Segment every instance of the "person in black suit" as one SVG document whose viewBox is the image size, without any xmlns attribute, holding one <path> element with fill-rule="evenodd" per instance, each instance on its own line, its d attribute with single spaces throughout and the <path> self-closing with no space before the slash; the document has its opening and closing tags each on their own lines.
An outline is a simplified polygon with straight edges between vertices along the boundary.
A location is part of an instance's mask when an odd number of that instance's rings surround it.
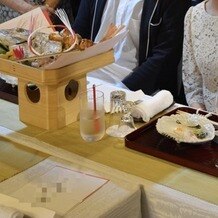
<svg viewBox="0 0 218 218">
<path fill-rule="evenodd" d="M 94 41 L 97 36 L 97 42 L 100 38 L 99 35 L 103 35 L 107 27 L 112 23 L 116 25 L 124 24 L 129 30 L 127 37 L 119 44 L 123 44 L 117 49 L 121 48 L 115 55 L 117 59 L 114 65 L 109 65 L 100 72 L 96 72 L 95 76 L 106 81 L 113 83 L 120 82 L 120 86 L 125 86 L 133 91 L 141 89 L 146 95 L 151 95 L 159 90 L 164 89 L 168 90 L 173 94 L 175 101 L 180 102 L 180 94 L 178 91 L 178 65 L 182 57 L 184 16 L 191 5 L 191 1 L 187 0 L 147 0 L 129 1 L 127 5 L 124 0 L 115 1 L 107 0 L 81 0 L 81 4 L 75 21 L 73 25 L 73 29 L 84 38 L 89 38 Z"/>
<path fill-rule="evenodd" d="M 192 6 L 194 6 L 203 1 L 204 0 L 192 0 Z"/>
</svg>

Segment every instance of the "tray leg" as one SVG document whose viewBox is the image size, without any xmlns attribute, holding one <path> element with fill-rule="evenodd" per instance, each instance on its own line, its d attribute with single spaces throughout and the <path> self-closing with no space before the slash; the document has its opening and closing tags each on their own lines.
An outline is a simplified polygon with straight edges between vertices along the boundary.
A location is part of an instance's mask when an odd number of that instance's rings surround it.
<svg viewBox="0 0 218 218">
<path fill-rule="evenodd" d="M 37 87 L 30 85 L 30 82 L 24 79 L 19 79 L 18 87 L 19 105 L 19 117 L 21 121 L 38 127 L 50 130 L 54 129 L 58 129 L 63 127 L 77 120 L 78 115 L 79 111 L 79 104 L 78 93 L 86 90 L 86 79 L 85 77 L 77 81 L 72 80 L 66 81 L 60 84 L 54 85 L 50 85 L 36 84 Z"/>
</svg>

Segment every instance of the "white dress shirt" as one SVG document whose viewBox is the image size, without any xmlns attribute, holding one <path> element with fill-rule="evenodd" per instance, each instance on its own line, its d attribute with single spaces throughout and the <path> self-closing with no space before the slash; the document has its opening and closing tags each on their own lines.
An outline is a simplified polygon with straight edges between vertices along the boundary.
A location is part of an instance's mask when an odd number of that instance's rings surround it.
<svg viewBox="0 0 218 218">
<path fill-rule="evenodd" d="M 115 0 L 113 1 L 107 1 L 102 18 L 101 26 L 97 35 L 95 39 L 96 42 L 100 41 L 105 34 L 108 28 L 111 23 L 115 24 L 117 26 L 124 25 L 129 31 L 127 35 L 124 40 L 117 44 L 115 48 L 115 63 L 112 64 L 88 74 L 89 77 L 93 77 L 98 78 L 110 83 L 115 83 L 119 82 L 123 79 L 138 65 L 139 35 L 141 17 L 144 0 Z"/>
</svg>

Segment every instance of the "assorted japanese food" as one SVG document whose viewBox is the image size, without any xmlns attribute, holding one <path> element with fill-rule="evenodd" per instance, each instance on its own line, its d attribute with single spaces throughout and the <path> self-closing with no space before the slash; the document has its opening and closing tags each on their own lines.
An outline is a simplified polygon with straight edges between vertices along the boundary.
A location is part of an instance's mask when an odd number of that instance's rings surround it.
<svg viewBox="0 0 218 218">
<path fill-rule="evenodd" d="M 37 56 L 41 56 L 59 54 L 63 52 L 75 50 L 83 50 L 93 45 L 94 44 L 91 40 L 87 39 L 82 39 L 81 35 L 75 34 L 73 36 L 69 30 L 65 28 L 60 31 L 52 31 L 51 33 L 47 33 L 38 31 L 34 32 L 34 35 L 32 35 L 30 40 L 30 35 L 28 30 L 21 28 L 14 28 L 12 29 L 6 29 L 0 30 L 0 58 L 3 58 L 13 60 L 18 60 L 27 59 L 32 57 L 36 57 L 35 61 L 34 58 L 29 60 L 28 64 L 35 66 L 39 66 L 43 64 L 42 59 L 38 59 Z M 45 60 L 48 61 L 48 58 Z"/>
<path fill-rule="evenodd" d="M 161 134 L 173 139 L 179 143 L 181 142 L 188 143 L 201 143 L 209 141 L 214 139 L 215 133 L 215 129 L 213 125 L 209 119 L 202 115 L 198 114 L 191 114 L 183 112 L 179 112 L 178 114 L 174 114 L 170 116 L 164 116 L 158 119 L 156 126 L 157 131 Z"/>
<path fill-rule="evenodd" d="M 87 39 L 83 39 L 80 35 L 75 33 L 71 26 L 71 24 L 66 13 L 63 9 L 58 9 L 54 12 L 62 22 L 62 25 L 58 25 L 42 26 L 38 28 L 34 29 L 35 24 L 36 20 L 34 16 L 30 18 L 30 22 L 29 29 L 18 28 L 6 29 L 0 29 L 0 58 L 2 58 L 19 61 L 19 62 L 35 67 L 40 67 L 46 64 L 53 62 L 60 54 L 64 52 L 77 51 L 82 51 L 89 47 L 94 45 L 93 41 Z M 111 24 L 100 42 L 107 40 L 111 38 L 117 34 L 124 26 L 117 27 L 113 24 Z"/>
</svg>

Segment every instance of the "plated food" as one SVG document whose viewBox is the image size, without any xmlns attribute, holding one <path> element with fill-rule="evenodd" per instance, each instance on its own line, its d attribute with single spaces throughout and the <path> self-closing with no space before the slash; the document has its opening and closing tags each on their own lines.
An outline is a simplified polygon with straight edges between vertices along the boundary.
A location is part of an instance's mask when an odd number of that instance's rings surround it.
<svg viewBox="0 0 218 218">
<path fill-rule="evenodd" d="M 86 49 L 94 44 L 91 40 L 83 39 L 80 35 L 73 33 L 75 34 L 70 33 L 66 27 L 62 26 L 62 30 L 58 31 L 51 31 L 50 33 L 42 30 L 49 28 L 54 28 L 58 26 L 51 25 L 53 26 L 39 28 L 31 33 L 27 30 L 22 28 L 4 29 L 0 30 L 0 58 L 3 58 L 13 60 L 31 59 L 27 62 L 24 63 L 35 67 L 40 67 L 43 63 L 47 63 L 55 59 L 46 57 L 44 61 L 42 58 L 37 58 L 45 55 L 51 55 L 61 54 L 62 52 L 66 52 L 75 50 L 76 51 L 80 50 L 81 51 Z"/>
<path fill-rule="evenodd" d="M 55 67 L 66 66 L 62 64 L 56 64 L 55 63 L 60 63 L 61 58 L 67 56 L 69 51 L 69 59 L 75 57 L 76 60 L 78 56 L 89 57 L 91 53 L 85 51 L 83 56 L 82 52 L 88 48 L 95 45 L 97 46 L 101 43 L 114 37 L 125 27 L 121 26 L 116 27 L 115 25 L 111 24 L 105 33 L 104 37 L 99 41 L 94 43 L 93 41 L 89 39 L 83 38 L 73 30 L 66 14 L 64 10 L 60 9 L 55 10 L 55 14 L 59 17 L 63 24 L 59 25 L 36 26 L 36 17 L 30 17 L 30 24 L 28 29 L 20 28 L 17 27 L 9 29 L 0 29 L 0 58 L 8 59 L 14 61 L 30 66 L 37 68 L 51 69 L 48 65 Z M 68 65 L 72 62 L 66 61 Z"/>
<path fill-rule="evenodd" d="M 204 116 L 202 115 L 196 114 L 183 113 L 179 114 L 175 114 L 168 116 L 164 116 L 158 119 L 156 126 L 157 131 L 161 134 L 171 138 L 178 142 L 178 143 L 182 142 L 187 143 L 200 143 L 207 142 L 214 139 L 215 133 L 215 129 L 210 120 Z"/>
</svg>

